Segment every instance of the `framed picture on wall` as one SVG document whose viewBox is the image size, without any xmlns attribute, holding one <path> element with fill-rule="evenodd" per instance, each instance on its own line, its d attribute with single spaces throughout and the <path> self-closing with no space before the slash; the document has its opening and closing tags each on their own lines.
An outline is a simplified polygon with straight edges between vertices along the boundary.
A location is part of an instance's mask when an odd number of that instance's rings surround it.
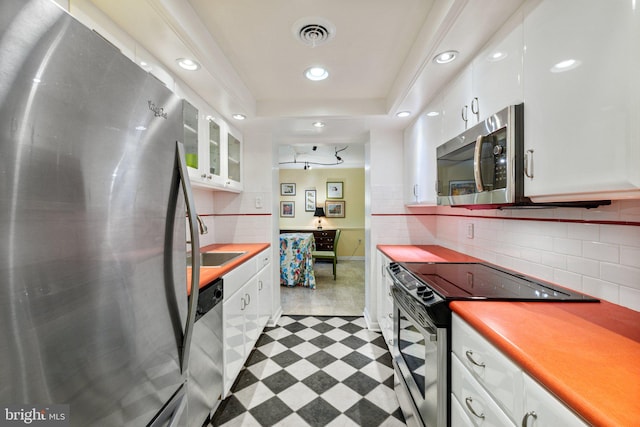
<svg viewBox="0 0 640 427">
<path fill-rule="evenodd" d="M 325 201 L 325 213 L 327 218 L 345 218 L 345 201 Z"/>
<path fill-rule="evenodd" d="M 295 217 L 295 202 L 291 201 L 281 201 L 280 204 L 280 217 Z"/>
<path fill-rule="evenodd" d="M 296 184 L 294 183 L 281 183 L 281 189 L 280 194 L 283 196 L 295 196 L 296 194 Z"/>
<path fill-rule="evenodd" d="M 305 211 L 308 212 L 315 212 L 316 202 L 316 190 L 305 190 Z"/>
<path fill-rule="evenodd" d="M 343 194 L 343 182 L 327 182 L 327 188 L 326 197 L 329 199 L 341 199 L 344 197 Z"/>
</svg>

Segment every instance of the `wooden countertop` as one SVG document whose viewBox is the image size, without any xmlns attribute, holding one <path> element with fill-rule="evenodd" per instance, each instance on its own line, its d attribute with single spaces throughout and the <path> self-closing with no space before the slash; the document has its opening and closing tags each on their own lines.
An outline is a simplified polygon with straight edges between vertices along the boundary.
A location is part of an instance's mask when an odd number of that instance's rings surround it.
<svg viewBox="0 0 640 427">
<path fill-rule="evenodd" d="M 203 287 L 232 270 L 239 265 L 252 258 L 271 245 L 268 243 L 223 243 L 208 245 L 201 248 L 199 252 L 216 251 L 246 251 L 247 253 L 220 267 L 200 267 L 199 288 Z M 187 266 L 187 291 L 190 295 L 191 281 L 191 268 Z"/>
<path fill-rule="evenodd" d="M 553 394 L 580 415 L 590 424 L 597 426 L 625 426 L 640 425 L 640 313 L 605 301 L 593 303 L 508 302 L 472 301 L 455 301 L 450 304 L 451 308 Z M 472 258 L 437 246 L 417 246 L 379 245 L 378 248 L 395 261 L 404 262 L 464 262 Z"/>
</svg>

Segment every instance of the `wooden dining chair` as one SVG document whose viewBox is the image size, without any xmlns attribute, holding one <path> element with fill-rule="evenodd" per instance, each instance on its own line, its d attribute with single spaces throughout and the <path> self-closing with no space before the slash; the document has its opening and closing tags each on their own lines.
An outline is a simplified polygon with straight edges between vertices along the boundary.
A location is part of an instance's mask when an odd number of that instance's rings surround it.
<svg viewBox="0 0 640 427">
<path fill-rule="evenodd" d="M 332 260 L 333 264 L 333 279 L 336 280 L 336 275 L 337 253 L 338 241 L 340 236 L 341 230 L 337 228 L 335 235 L 333 246 L 333 250 L 329 251 L 312 251 L 312 255 L 313 259 L 327 259 Z"/>
</svg>

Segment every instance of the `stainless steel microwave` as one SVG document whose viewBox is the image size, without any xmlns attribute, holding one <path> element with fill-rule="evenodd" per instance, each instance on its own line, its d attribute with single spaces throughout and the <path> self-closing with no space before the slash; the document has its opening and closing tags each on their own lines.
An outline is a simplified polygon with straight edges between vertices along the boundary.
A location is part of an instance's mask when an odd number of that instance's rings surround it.
<svg viewBox="0 0 640 427">
<path fill-rule="evenodd" d="M 472 208 L 491 207 L 519 204 L 529 204 L 529 199 L 524 197 L 524 173 L 522 169 L 524 164 L 523 127 L 523 104 L 510 106 L 494 114 L 437 148 L 437 181 L 438 205 L 464 206 Z"/>
</svg>

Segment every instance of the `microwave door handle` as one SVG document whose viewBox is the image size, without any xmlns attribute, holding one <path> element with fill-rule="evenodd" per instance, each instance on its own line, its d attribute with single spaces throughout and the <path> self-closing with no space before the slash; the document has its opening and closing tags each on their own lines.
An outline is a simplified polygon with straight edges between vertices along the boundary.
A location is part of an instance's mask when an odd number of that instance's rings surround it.
<svg viewBox="0 0 640 427">
<path fill-rule="evenodd" d="M 481 169 L 481 151 L 484 137 L 485 136 L 481 135 L 477 137 L 474 153 L 474 175 L 477 192 L 479 193 L 484 191 L 482 180 Z"/>
</svg>

